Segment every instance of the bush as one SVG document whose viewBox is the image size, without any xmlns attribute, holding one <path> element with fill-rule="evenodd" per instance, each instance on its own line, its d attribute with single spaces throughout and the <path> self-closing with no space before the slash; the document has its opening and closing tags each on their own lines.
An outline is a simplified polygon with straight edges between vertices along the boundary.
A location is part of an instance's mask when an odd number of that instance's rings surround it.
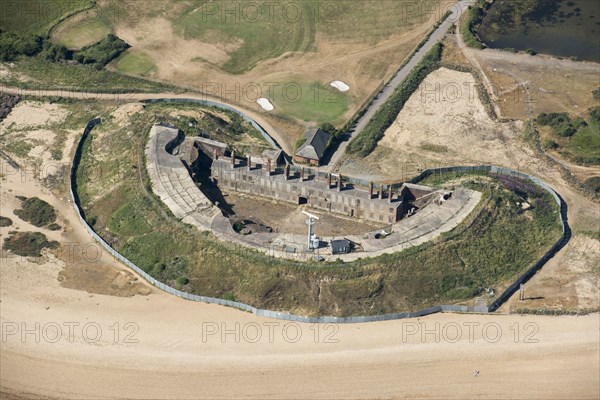
<svg viewBox="0 0 600 400">
<path fill-rule="evenodd" d="M 404 82 L 395 90 L 388 100 L 375 114 L 364 129 L 348 144 L 347 151 L 358 155 L 364 157 L 371 153 L 376 147 L 378 142 L 383 136 L 387 128 L 392 125 L 401 110 L 410 97 L 418 88 L 427 75 L 438 68 L 440 62 L 443 45 L 439 42 L 429 51 L 419 65 L 413 69 Z"/>
<path fill-rule="evenodd" d="M 177 279 L 176 281 L 178 285 L 183 286 L 184 286 L 189 283 L 189 279 L 185 277 L 182 276 L 178 278 Z"/>
<path fill-rule="evenodd" d="M 39 53 L 42 49 L 44 39 L 40 36 L 16 34 L 0 31 L 0 61 L 14 61 L 20 56 L 33 56 Z"/>
<path fill-rule="evenodd" d="M 13 222 L 10 218 L 6 217 L 0 216 L 0 227 L 6 227 L 11 226 Z"/>
<path fill-rule="evenodd" d="M 36 197 L 22 200 L 22 209 L 17 209 L 13 213 L 23 220 L 28 222 L 35 226 L 40 227 L 53 223 L 56 219 L 56 214 L 54 208 L 46 202 Z"/>
<path fill-rule="evenodd" d="M 598 87 L 598 88 L 592 91 L 593 98 L 596 100 L 600 100 L 600 87 Z"/>
<path fill-rule="evenodd" d="M 574 135 L 578 131 L 573 125 L 567 113 L 540 113 L 536 119 L 536 122 L 541 125 L 553 127 L 552 128 L 555 134 L 562 137 L 569 137 Z"/>
<path fill-rule="evenodd" d="M 600 193 L 600 176 L 596 176 L 598 177 L 593 177 L 588 179 L 584 182 L 586 186 L 587 186 L 592 190 L 597 193 Z"/>
<path fill-rule="evenodd" d="M 83 64 L 93 64 L 97 69 L 101 69 L 110 62 L 130 47 L 126 42 L 112 34 L 108 34 L 106 38 L 92 45 L 85 47 L 80 50 L 75 52 L 73 56 L 76 61 Z"/>
<path fill-rule="evenodd" d="M 42 248 L 57 248 L 60 244 L 55 241 L 48 241 L 46 236 L 42 233 L 38 232 L 16 232 L 11 236 L 4 239 L 4 248 L 20 256 L 35 257 L 40 257 Z"/>
<path fill-rule="evenodd" d="M 589 108 L 589 113 L 591 120 L 597 124 L 600 124 L 600 107 L 595 107 L 590 109 Z"/>
<path fill-rule="evenodd" d="M 462 36 L 463 40 L 467 46 L 478 49 L 484 49 L 485 47 L 478 39 L 475 34 L 476 27 L 480 24 L 483 18 L 484 14 L 483 6 L 485 6 L 485 2 L 480 0 L 476 6 L 470 6 L 467 14 L 460 25 L 460 32 Z"/>
<path fill-rule="evenodd" d="M 52 223 L 48 225 L 47 228 L 52 231 L 56 231 L 61 229 L 61 226 L 59 224 L 55 223 Z"/>
<path fill-rule="evenodd" d="M 559 147 L 558 143 L 552 140 L 545 140 L 543 144 L 544 148 L 549 149 L 555 150 L 556 149 Z"/>
<path fill-rule="evenodd" d="M 526 53 L 533 56 L 537 54 L 538 53 L 533 50 L 534 49 L 528 48 L 526 51 Z"/>
</svg>

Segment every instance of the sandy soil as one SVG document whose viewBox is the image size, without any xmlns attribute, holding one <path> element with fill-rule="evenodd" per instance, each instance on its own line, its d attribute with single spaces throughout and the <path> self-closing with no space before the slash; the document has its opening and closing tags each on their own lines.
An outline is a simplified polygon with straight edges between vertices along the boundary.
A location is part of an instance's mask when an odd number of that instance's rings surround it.
<svg viewBox="0 0 600 400">
<path fill-rule="evenodd" d="M 2 123 L 3 126 L 10 127 L 12 124 L 15 128 L 34 127 L 41 126 L 53 123 L 57 123 L 62 121 L 66 118 L 67 112 L 61 108 L 58 104 L 43 103 L 31 101 L 23 101 L 15 107 Z"/>
<path fill-rule="evenodd" d="M 566 309 L 571 310 L 596 309 L 600 307 L 600 274 L 597 268 L 600 263 L 600 242 L 587 236 L 581 235 L 575 235 L 567 248 L 550 261 L 536 276 L 536 278 L 525 286 L 525 301 L 520 301 L 515 297 L 506 305 L 513 309 L 536 309 L 540 308 L 562 310 Z"/>
<path fill-rule="evenodd" d="M 524 165 L 536 165 L 532 152 L 518 138 L 523 123 L 517 122 L 502 123 L 492 120 L 486 112 L 477 92 L 473 75 L 444 68 L 440 68 L 429 75 L 406 103 L 394 122 L 386 131 L 376 150 L 363 160 L 347 157 L 341 168 L 341 173 L 356 176 L 374 175 L 381 179 L 396 177 L 407 179 L 418 174 L 422 169 L 446 165 L 457 165 L 487 163 L 510 166 L 516 169 L 523 169 Z"/>
<path fill-rule="evenodd" d="M 38 396 L 75 399 L 98 398 L 340 398 L 444 398 L 467 399 L 534 398 L 597 399 L 600 395 L 600 317 L 597 313 L 583 317 L 549 317 L 506 315 L 435 315 L 425 318 L 355 325 L 299 325 L 264 319 L 229 308 L 188 302 L 147 286 L 103 251 L 98 261 L 89 249 L 84 253 L 77 250 L 72 258 L 59 253 L 60 261 L 50 253 L 37 260 L 3 256 L 0 268 L 0 319 L 2 326 L 0 369 L 0 392 L 23 397 Z M 64 243 L 91 244 L 92 240 L 79 223 L 71 204 L 44 188 L 38 181 L 11 172 L 2 178 L 1 192 L 2 213 L 15 207 L 14 195 L 37 196 L 54 205 L 65 228 L 59 239 Z M 579 277 L 573 279 L 576 293 L 584 302 L 593 300 L 594 292 L 589 283 L 578 284 L 580 274 L 598 255 L 597 243 L 575 237 L 559 255 L 564 254 L 564 264 Z M 597 225 L 597 207 L 564 185 L 553 170 L 539 169 L 538 174 L 554 183 L 569 205 L 569 220 L 578 226 Z M 528 286 L 528 294 L 543 275 L 538 273 Z M 584 264 L 570 264 L 580 253 Z M 40 333 L 37 341 L 35 333 L 22 334 L 25 329 Z M 222 334 L 226 329 L 237 333 Z M 0 231 L 5 238 L 7 227 Z"/>
<path fill-rule="evenodd" d="M 2 391 L 65 398 L 169 398 L 173 399 L 222 398 L 453 398 L 457 399 L 538 398 L 593 399 L 599 396 L 599 319 L 597 314 L 584 317 L 560 317 L 457 315 L 446 314 L 411 320 L 340 326 L 324 325 L 318 327 L 319 336 L 315 338 L 316 326 L 263 319 L 229 308 L 193 303 L 156 291 L 149 295 L 129 298 L 90 294 L 61 287 L 57 281 L 60 266 L 50 263 L 41 265 L 7 259 L 0 270 L 1 275 L 3 332 L 0 383 Z M 34 333 L 21 337 L 21 329 L 35 330 L 39 322 L 40 340 L 36 343 Z M 435 333 L 423 336 L 425 328 Z M 221 334 L 226 329 L 238 333 Z M 56 340 L 58 330 L 63 336 Z"/>
</svg>

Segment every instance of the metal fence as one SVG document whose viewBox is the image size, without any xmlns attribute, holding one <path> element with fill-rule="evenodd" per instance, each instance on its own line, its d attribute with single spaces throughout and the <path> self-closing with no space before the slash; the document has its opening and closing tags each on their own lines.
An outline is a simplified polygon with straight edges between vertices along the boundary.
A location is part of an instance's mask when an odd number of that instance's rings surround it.
<svg viewBox="0 0 600 400">
<path fill-rule="evenodd" d="M 100 237 L 86 221 L 81 208 L 77 191 L 76 175 L 84 142 L 95 126 L 101 123 L 101 118 L 96 118 L 87 124 L 77 147 L 70 173 L 70 191 L 74 206 L 80 221 L 92 237 L 97 241 L 115 258 L 132 269 L 144 279 L 161 290 L 187 300 L 227 306 L 250 312 L 258 316 L 288 321 L 307 323 L 361 323 L 419 317 L 440 312 L 468 312 L 485 313 L 496 310 L 517 288 L 519 284 L 530 278 L 566 241 L 566 233 L 568 229 L 566 222 L 566 207 L 559 196 L 546 184 L 531 176 L 507 169 L 492 166 L 443 168 L 425 171 L 410 182 L 417 182 L 435 173 L 450 172 L 484 171 L 521 177 L 529 179 L 551 193 L 561 208 L 561 221 L 563 228 L 563 236 L 538 262 L 520 277 L 488 307 L 473 307 L 454 305 L 440 305 L 412 312 L 408 312 L 369 316 L 339 317 L 328 316 L 312 317 L 290 314 L 291 313 L 259 309 L 244 303 L 216 298 L 196 295 L 181 291 L 171 287 L 155 279 L 110 246 L 104 239 Z"/>
<path fill-rule="evenodd" d="M 520 285 L 526 282 L 551 258 L 567 243 L 571 236 L 571 232 L 568 223 L 567 206 L 558 193 L 554 191 L 551 187 L 544 182 L 533 176 L 506 168 L 487 165 L 489 166 L 466 166 L 439 168 L 426 170 L 409 182 L 413 183 L 417 183 L 430 176 L 437 174 L 451 173 L 484 172 L 512 176 L 525 180 L 529 180 L 538 186 L 550 193 L 560 209 L 560 220 L 562 231 L 562 235 L 554 244 L 540 259 L 521 275 L 502 293 L 495 299 L 489 307 L 490 312 L 495 311 L 519 289 Z"/>
</svg>

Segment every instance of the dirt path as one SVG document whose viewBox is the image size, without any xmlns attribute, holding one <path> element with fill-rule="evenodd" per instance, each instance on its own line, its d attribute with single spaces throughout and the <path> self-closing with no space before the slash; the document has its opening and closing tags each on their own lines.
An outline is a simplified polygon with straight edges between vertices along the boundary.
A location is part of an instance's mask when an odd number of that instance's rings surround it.
<svg viewBox="0 0 600 400">
<path fill-rule="evenodd" d="M 89 100 L 93 99 L 120 102 L 129 102 L 145 100 L 166 98 L 173 99 L 184 99 L 207 100 L 223 104 L 247 115 L 260 125 L 283 149 L 286 153 L 290 154 L 292 149 L 283 137 L 270 123 L 257 113 L 234 105 L 225 103 L 221 100 L 209 96 L 190 93 L 179 94 L 169 93 L 156 93 L 158 94 L 146 93 L 108 94 L 102 93 L 61 91 L 61 90 L 54 91 L 42 90 L 38 91 L 34 90 L 26 90 L 15 88 L 5 87 L 1 87 L 0 92 L 5 92 L 11 94 L 17 94 L 23 96 L 50 97 L 59 97 L 84 100 Z"/>
</svg>

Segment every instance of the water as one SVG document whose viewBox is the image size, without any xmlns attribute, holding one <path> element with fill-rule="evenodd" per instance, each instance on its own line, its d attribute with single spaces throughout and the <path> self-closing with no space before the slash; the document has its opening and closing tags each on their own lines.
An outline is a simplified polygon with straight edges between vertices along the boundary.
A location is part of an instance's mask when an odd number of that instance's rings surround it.
<svg viewBox="0 0 600 400">
<path fill-rule="evenodd" d="M 600 0 L 496 0 L 493 5 L 489 8 L 477 33 L 481 40 L 490 48 L 511 48 L 522 50 L 532 49 L 536 52 L 563 57 L 576 57 L 581 60 L 600 62 Z"/>
</svg>

